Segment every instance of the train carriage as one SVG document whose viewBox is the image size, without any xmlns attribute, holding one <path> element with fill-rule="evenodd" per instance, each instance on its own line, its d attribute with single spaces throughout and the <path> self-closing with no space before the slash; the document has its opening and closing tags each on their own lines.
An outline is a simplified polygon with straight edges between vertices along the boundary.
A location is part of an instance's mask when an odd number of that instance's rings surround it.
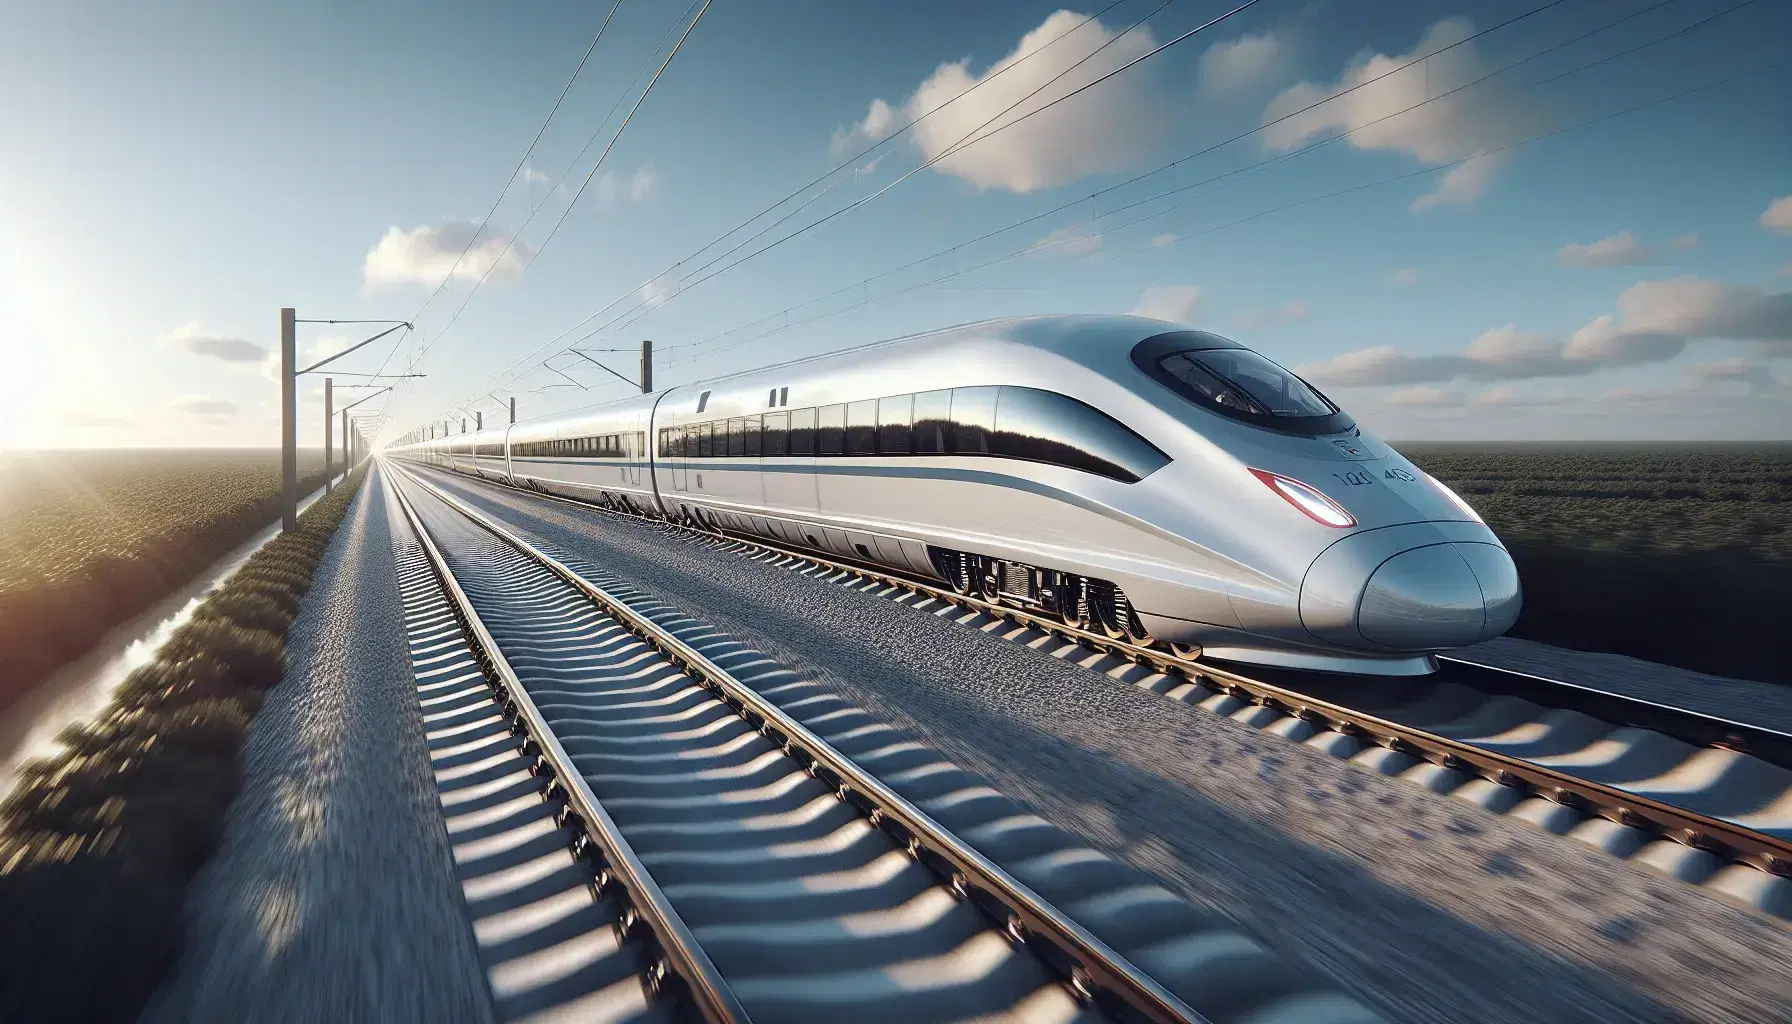
<svg viewBox="0 0 1792 1024">
<path fill-rule="evenodd" d="M 510 428 L 511 482 L 544 491 L 706 524 L 913 574 L 1145 642 L 1200 645 L 1209 657 L 1320 669 L 1408 674 L 1432 670 L 1431 653 L 1499 635 L 1516 619 L 1521 594 L 1510 556 L 1466 503 L 1356 424 L 1324 395 L 1258 353 L 1216 335 L 1137 317 L 1047 316 L 994 321 L 920 335 L 715 379 Z"/>
</svg>

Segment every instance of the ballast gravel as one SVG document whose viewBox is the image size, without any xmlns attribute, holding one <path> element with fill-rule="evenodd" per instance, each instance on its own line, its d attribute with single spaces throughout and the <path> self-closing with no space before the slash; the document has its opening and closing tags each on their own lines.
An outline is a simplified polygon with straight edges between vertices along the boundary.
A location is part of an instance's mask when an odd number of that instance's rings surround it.
<svg viewBox="0 0 1792 1024">
<path fill-rule="evenodd" d="M 411 674 L 389 530 L 387 483 L 378 470 L 370 474 L 329 548 L 289 635 L 286 674 L 258 713 L 243 753 L 244 787 L 231 808 L 222 848 L 190 888 L 187 903 L 187 943 L 173 972 L 142 1018 L 144 1022 L 481 1022 L 493 1020 L 492 1005 L 450 854 Z"/>
<path fill-rule="evenodd" d="M 1414 1022 L 1792 1021 L 1792 932 L 1774 919 L 1560 838 L 911 608 L 729 553 L 665 530 L 429 471 L 426 476 L 551 549 L 572 552 L 743 638 L 897 728 L 907 729 L 998 789 L 1115 857 L 1146 870 L 1191 902 L 1221 909 L 1270 947 L 1314 965 L 1393 1019 Z"/>
</svg>

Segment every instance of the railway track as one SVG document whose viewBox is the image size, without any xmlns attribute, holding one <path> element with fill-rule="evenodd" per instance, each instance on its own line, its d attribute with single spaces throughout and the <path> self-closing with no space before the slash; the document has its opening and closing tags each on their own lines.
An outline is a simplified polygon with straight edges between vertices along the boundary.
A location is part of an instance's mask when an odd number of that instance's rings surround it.
<svg viewBox="0 0 1792 1024">
<path fill-rule="evenodd" d="M 945 1021 L 958 1020 L 1353 1022 L 1379 1019 L 1317 977 L 1290 969 L 1221 919 L 1198 911 L 1000 798 L 859 711 L 817 696 L 812 686 L 757 652 L 576 562 L 564 562 L 415 475 L 399 471 L 395 490 L 415 544 L 401 545 L 400 574 L 413 660 L 448 827 L 500 1018 L 578 1015 L 580 1019 Z"/>
<path fill-rule="evenodd" d="M 878 595 L 1086 666 L 1105 675 L 1562 836 L 1784 919 L 1792 919 L 1792 735 L 1587 687 L 1451 659 L 1421 690 L 1409 682 L 1226 666 L 1074 627 L 1018 607 L 966 595 L 887 570 L 791 549 L 733 532 L 670 524 L 566 497 L 536 493 L 550 501 L 639 520 L 786 570 Z"/>
</svg>

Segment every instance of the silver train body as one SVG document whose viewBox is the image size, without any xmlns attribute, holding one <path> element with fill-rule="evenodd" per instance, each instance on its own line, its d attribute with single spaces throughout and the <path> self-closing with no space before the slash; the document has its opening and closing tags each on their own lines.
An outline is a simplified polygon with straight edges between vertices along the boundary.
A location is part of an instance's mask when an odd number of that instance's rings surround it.
<svg viewBox="0 0 1792 1024">
<path fill-rule="evenodd" d="M 994 321 L 923 334 L 684 386 L 546 419 L 392 448 L 387 454 L 517 486 L 680 521 L 694 521 L 938 581 L 1144 642 L 1201 647 L 1204 657 L 1255 664 L 1347 672 L 1416 676 L 1436 669 L 1432 654 L 1501 635 L 1519 615 L 1520 586 L 1510 554 L 1470 507 L 1295 376 L 1235 342 L 1173 324 L 1126 316 L 1043 316 Z"/>
</svg>

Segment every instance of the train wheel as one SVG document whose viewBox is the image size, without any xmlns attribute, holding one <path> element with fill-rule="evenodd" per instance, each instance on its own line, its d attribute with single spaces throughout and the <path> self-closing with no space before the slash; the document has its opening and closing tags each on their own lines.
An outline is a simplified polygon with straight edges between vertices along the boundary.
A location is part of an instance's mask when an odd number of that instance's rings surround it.
<svg viewBox="0 0 1792 1024">
<path fill-rule="evenodd" d="M 1129 640 L 1136 645 L 1146 647 L 1156 646 L 1158 642 L 1145 627 L 1128 601 L 1126 610 L 1125 631 Z"/>
<path fill-rule="evenodd" d="M 1084 581 L 1079 577 L 1069 574 L 1052 571 L 1045 571 L 1040 597 L 1046 611 L 1063 624 L 1075 628 L 1081 628 L 1087 619 Z"/>
<path fill-rule="evenodd" d="M 1087 580 L 1086 585 L 1089 628 L 1112 639 L 1123 639 L 1126 632 L 1118 599 L 1118 590 L 1109 582 L 1098 580 Z"/>
<path fill-rule="evenodd" d="M 928 550 L 930 559 L 935 570 L 952 591 L 962 596 L 974 596 L 975 588 L 969 556 L 959 552 L 929 546 Z"/>
</svg>

